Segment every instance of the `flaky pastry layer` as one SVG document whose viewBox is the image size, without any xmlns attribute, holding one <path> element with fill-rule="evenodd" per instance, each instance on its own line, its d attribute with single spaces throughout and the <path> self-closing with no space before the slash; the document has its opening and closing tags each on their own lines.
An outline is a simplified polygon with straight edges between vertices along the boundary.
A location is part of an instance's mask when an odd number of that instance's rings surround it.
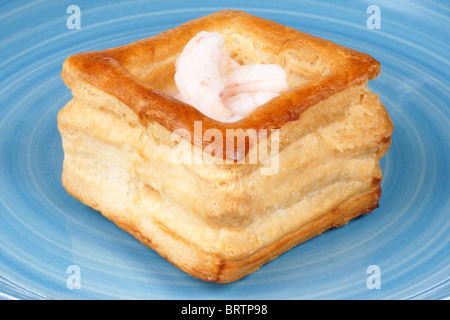
<svg viewBox="0 0 450 320">
<path fill-rule="evenodd" d="M 65 155 L 62 180 L 67 191 L 82 202 L 94 208 L 186 272 L 205 281 L 227 282 L 239 279 L 290 248 L 332 227 L 342 225 L 358 215 L 368 213 L 378 206 L 382 174 L 378 162 L 389 148 L 393 125 L 378 97 L 367 88 L 367 82 L 379 73 L 379 64 L 371 57 L 264 19 L 236 11 L 223 11 L 185 24 L 154 37 L 121 47 L 71 56 L 64 64 L 62 75 L 75 97 L 58 113 L 58 126 L 61 133 Z M 287 70 L 291 89 L 258 109 L 245 119 L 231 124 L 221 123 L 205 117 L 193 108 L 171 97 L 175 58 L 192 36 L 201 30 L 221 32 L 233 57 L 242 63 L 277 63 Z M 243 153 L 237 152 L 235 146 L 219 145 L 232 163 L 212 162 L 196 164 L 173 162 L 173 150 L 181 146 L 210 160 L 211 156 L 204 150 L 212 143 L 199 140 L 195 133 L 194 122 L 201 122 L 201 134 L 214 128 L 226 136 L 225 129 L 279 130 L 279 142 L 277 150 L 269 148 L 268 159 L 279 159 L 277 171 L 269 175 L 261 175 L 262 163 L 251 164 L 247 161 L 252 150 L 270 139 L 270 135 L 251 138 Z M 184 129 L 192 139 L 174 139 L 174 131 Z"/>
<path fill-rule="evenodd" d="M 219 130 L 225 138 L 227 129 L 248 129 L 263 130 L 278 129 L 288 123 L 299 119 L 305 110 L 325 99 L 352 86 L 367 83 L 368 80 L 376 78 L 380 71 L 380 64 L 370 56 L 266 19 L 236 10 L 224 10 L 185 23 L 155 36 L 126 45 L 101 51 L 84 52 L 69 56 L 63 64 L 62 76 L 66 84 L 75 91 L 78 85 L 89 84 L 114 97 L 129 107 L 143 125 L 150 126 L 156 122 L 172 132 L 178 129 L 187 130 L 191 136 L 191 143 L 203 149 L 212 143 L 200 140 L 194 135 L 194 121 L 202 121 L 203 133 L 209 129 Z M 189 40 L 201 31 L 218 32 L 224 37 L 227 49 L 232 57 L 241 64 L 262 63 L 276 63 L 286 71 L 291 89 L 256 109 L 250 116 L 233 123 L 225 123 L 208 118 L 193 107 L 172 97 L 176 89 L 174 81 L 175 61 Z M 220 147 L 224 158 L 238 160 L 244 158 L 251 147 L 251 142 L 241 153 L 232 143 L 228 144 L 222 143 Z M 253 143 L 258 144 L 260 137 L 256 137 Z M 285 141 L 281 141 L 282 148 Z"/>
</svg>

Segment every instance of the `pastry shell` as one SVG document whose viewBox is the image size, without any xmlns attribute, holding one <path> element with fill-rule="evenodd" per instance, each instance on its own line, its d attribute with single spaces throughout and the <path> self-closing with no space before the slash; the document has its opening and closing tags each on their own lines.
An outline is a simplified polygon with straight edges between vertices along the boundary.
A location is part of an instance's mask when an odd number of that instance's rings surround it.
<svg viewBox="0 0 450 320">
<path fill-rule="evenodd" d="M 377 95 L 368 90 L 367 81 L 376 78 L 380 71 L 380 64 L 370 56 L 294 29 L 241 11 L 224 10 L 190 21 L 152 37 L 111 49 L 79 53 L 68 57 L 63 65 L 62 76 L 74 97 L 58 114 L 58 126 L 61 133 L 65 155 L 62 179 L 65 189 L 76 198 L 95 209 L 190 275 L 207 281 L 228 282 L 239 279 L 301 242 L 377 208 L 381 192 L 380 185 L 382 177 L 379 161 L 389 148 L 393 126 L 388 114 Z M 275 63 L 285 68 L 290 89 L 258 108 L 244 119 L 229 123 L 208 118 L 193 107 L 174 98 L 176 91 L 174 80 L 175 61 L 189 40 L 201 31 L 218 32 L 225 38 L 226 46 L 232 57 L 242 64 L 261 63 Z M 264 144 L 267 148 L 267 159 L 277 161 L 277 170 L 271 174 L 261 174 L 265 162 L 250 163 L 250 155 Z M 198 163 L 174 163 L 173 151 L 180 146 L 205 160 Z M 222 139 L 204 139 L 210 129 L 226 138 Z M 247 142 L 241 147 L 234 141 L 240 139 Z"/>
</svg>

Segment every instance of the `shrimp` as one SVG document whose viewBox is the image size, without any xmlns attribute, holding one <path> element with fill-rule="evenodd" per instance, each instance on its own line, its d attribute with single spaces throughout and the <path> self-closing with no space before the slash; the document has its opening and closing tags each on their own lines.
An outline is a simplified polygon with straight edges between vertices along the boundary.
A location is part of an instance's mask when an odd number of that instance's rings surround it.
<svg viewBox="0 0 450 320">
<path fill-rule="evenodd" d="M 285 71 L 279 66 L 275 64 L 250 64 L 236 67 L 222 74 L 222 79 L 225 85 L 225 91 L 224 95 L 227 96 L 233 95 L 244 92 L 256 92 L 261 91 L 280 92 L 289 88 L 286 78 Z"/>
<path fill-rule="evenodd" d="M 179 92 L 176 98 L 195 107 L 201 112 L 207 116 L 220 121 L 232 122 L 243 118 L 252 112 L 256 108 L 277 96 L 280 92 L 289 88 L 284 70 L 276 64 L 257 64 L 241 65 L 231 57 L 224 47 L 224 39 L 219 33 L 202 31 L 193 38 L 186 46 L 176 61 L 175 82 Z"/>
<path fill-rule="evenodd" d="M 202 31 L 198 34 L 188 43 L 175 63 L 176 68 L 175 79 L 176 85 L 179 91 L 177 98 L 195 107 L 205 115 L 223 122 L 232 116 L 231 111 L 225 107 L 222 101 L 222 97 L 224 93 L 224 84 L 221 78 L 221 73 L 231 66 L 235 65 L 224 48 L 224 41 L 220 34 L 214 32 L 210 33 Z"/>
<path fill-rule="evenodd" d="M 257 92 L 242 92 L 232 96 L 225 97 L 223 100 L 224 104 L 234 115 L 239 115 L 241 119 L 249 114 L 258 107 L 264 104 L 280 94 L 269 91 L 259 91 Z M 237 119 L 236 117 L 232 119 Z"/>
<path fill-rule="evenodd" d="M 235 67 L 222 74 L 222 78 L 225 85 L 223 101 L 226 107 L 230 109 L 235 115 L 245 116 L 251 113 L 255 109 L 279 95 L 281 91 L 287 90 L 289 86 L 287 82 L 285 72 L 280 66 L 273 64 L 251 64 Z"/>
</svg>

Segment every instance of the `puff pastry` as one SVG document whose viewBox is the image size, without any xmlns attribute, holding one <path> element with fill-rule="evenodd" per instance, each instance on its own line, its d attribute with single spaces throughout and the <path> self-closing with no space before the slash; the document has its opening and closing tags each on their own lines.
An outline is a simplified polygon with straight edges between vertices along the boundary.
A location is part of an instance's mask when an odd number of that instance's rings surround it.
<svg viewBox="0 0 450 320">
<path fill-rule="evenodd" d="M 367 83 L 380 73 L 380 64 L 370 56 L 274 22 L 241 11 L 225 10 L 191 21 L 152 37 L 111 49 L 80 53 L 69 56 L 63 64 L 62 77 L 74 96 L 58 114 L 58 125 L 62 138 L 64 154 L 62 181 L 68 193 L 99 212 L 188 274 L 206 281 L 229 282 L 242 278 L 287 250 L 333 227 L 343 225 L 353 218 L 377 208 L 381 192 L 380 187 L 382 175 L 378 161 L 389 149 L 393 125 L 378 96 L 368 89 Z M 175 61 L 188 41 L 200 31 L 217 32 L 224 37 L 226 46 L 232 57 L 241 64 L 260 63 L 279 64 L 286 72 L 290 89 L 258 108 L 245 118 L 233 123 L 220 122 L 207 117 L 193 107 L 174 98 L 176 91 L 174 80 Z M 227 130 L 236 130 L 233 140 L 244 137 L 247 129 L 268 134 L 247 137 L 244 148 L 220 139 L 200 139 L 195 131 L 200 129 L 200 137 L 211 128 L 227 137 Z M 263 144 L 269 145 L 267 157 L 279 161 L 274 174 L 261 174 L 264 162 L 248 163 L 249 154 Z M 173 149 L 180 146 L 189 147 L 192 153 L 223 160 L 198 163 L 174 163 Z M 173 140 L 175 131 L 188 134 Z M 272 132 L 278 132 L 277 140 L 271 140 Z M 213 147 L 221 153 L 207 153 Z"/>
</svg>

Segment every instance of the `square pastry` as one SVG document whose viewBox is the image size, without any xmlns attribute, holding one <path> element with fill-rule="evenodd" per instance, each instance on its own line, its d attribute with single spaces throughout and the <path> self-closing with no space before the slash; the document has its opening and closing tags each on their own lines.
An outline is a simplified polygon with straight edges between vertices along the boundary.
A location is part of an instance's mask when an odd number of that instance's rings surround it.
<svg viewBox="0 0 450 320">
<path fill-rule="evenodd" d="M 227 282 L 238 280 L 287 250 L 331 228 L 341 226 L 357 216 L 371 212 L 378 206 L 382 173 L 378 162 L 389 149 L 393 125 L 377 95 L 368 90 L 367 83 L 380 73 L 380 64 L 370 56 L 274 22 L 241 11 L 225 10 L 191 21 L 152 37 L 111 49 L 73 54 L 63 64 L 62 77 L 74 96 L 58 114 L 58 125 L 62 138 L 64 153 L 62 181 L 68 193 L 99 212 L 188 274 L 206 281 Z M 225 51 L 240 66 L 272 64 L 279 66 L 284 70 L 288 87 L 277 95 L 235 121 L 216 120 L 178 97 L 179 89 L 175 80 L 177 60 L 190 40 L 202 32 L 217 33 L 223 37 Z"/>
</svg>

